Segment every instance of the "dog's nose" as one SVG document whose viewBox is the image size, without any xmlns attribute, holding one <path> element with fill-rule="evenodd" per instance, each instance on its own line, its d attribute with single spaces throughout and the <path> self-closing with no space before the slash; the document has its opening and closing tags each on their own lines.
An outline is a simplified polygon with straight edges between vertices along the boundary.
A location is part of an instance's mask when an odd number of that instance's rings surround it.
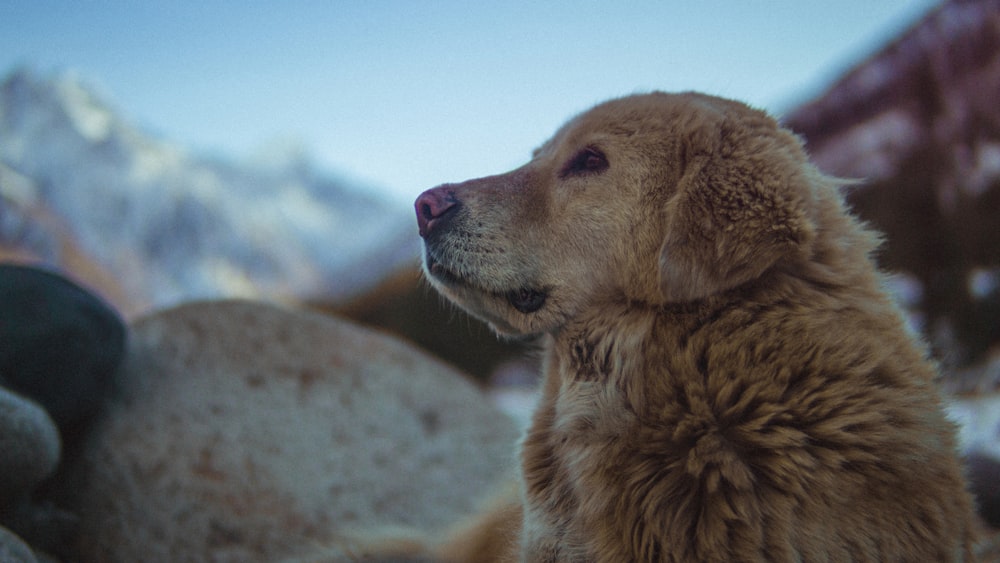
<svg viewBox="0 0 1000 563">
<path fill-rule="evenodd" d="M 453 191 L 442 186 L 425 191 L 414 202 L 420 236 L 426 238 L 434 228 L 440 225 L 459 205 Z"/>
</svg>

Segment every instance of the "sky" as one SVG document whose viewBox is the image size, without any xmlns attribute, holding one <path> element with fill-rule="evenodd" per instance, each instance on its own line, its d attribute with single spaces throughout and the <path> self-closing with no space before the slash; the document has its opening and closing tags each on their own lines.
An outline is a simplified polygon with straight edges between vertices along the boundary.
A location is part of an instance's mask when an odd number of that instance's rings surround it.
<svg viewBox="0 0 1000 563">
<path fill-rule="evenodd" d="M 174 0 L 170 2 L 29 0 L 0 1 L 0 75 L 24 64 L 43 72 L 74 71 L 129 120 L 157 136 L 199 150 L 236 158 L 260 157 L 279 161 L 287 155 L 304 153 L 325 171 L 357 181 L 401 203 L 438 184 L 503 172 L 521 165 L 566 119 L 605 99 L 637 92 L 695 90 L 740 99 L 779 115 L 823 91 L 834 79 L 910 26 L 938 3 L 930 0 L 835 0 L 491 1 L 292 0 L 281 2 L 214 0 Z"/>
</svg>

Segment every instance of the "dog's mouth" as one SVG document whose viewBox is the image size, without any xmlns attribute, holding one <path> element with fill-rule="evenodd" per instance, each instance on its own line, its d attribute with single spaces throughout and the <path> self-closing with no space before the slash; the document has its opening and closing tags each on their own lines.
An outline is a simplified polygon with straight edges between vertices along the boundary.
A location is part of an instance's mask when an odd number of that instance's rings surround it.
<svg viewBox="0 0 1000 563">
<path fill-rule="evenodd" d="M 472 282 L 443 265 L 433 254 L 428 251 L 425 254 L 426 271 L 432 276 L 446 285 L 462 287 L 493 295 L 505 300 L 515 309 L 524 314 L 534 313 L 543 307 L 548 297 L 548 292 L 542 289 L 524 287 L 506 291 L 493 291 L 482 287 Z"/>
<path fill-rule="evenodd" d="M 462 278 L 441 264 L 428 250 L 425 254 L 425 259 L 426 269 L 429 274 L 448 285 L 467 285 Z"/>
</svg>

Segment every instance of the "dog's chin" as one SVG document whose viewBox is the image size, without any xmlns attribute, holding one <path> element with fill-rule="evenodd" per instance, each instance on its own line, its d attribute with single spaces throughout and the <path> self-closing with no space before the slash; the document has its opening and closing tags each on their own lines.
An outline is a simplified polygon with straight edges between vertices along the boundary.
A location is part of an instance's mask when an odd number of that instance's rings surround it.
<svg viewBox="0 0 1000 563">
<path fill-rule="evenodd" d="M 514 289 L 492 288 L 470 277 L 461 275 L 446 267 L 431 255 L 425 254 L 424 269 L 427 277 L 438 290 L 449 299 L 474 316 L 487 322 L 497 334 L 512 337 L 526 336 L 539 332 L 534 318 L 543 311 L 549 299 L 549 291 L 530 287 L 518 287 Z"/>
</svg>

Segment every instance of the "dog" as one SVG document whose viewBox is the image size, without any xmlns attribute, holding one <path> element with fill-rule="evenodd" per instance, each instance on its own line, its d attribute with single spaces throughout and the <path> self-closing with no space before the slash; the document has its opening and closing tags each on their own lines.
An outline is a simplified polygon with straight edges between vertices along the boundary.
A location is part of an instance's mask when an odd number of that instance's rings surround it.
<svg viewBox="0 0 1000 563">
<path fill-rule="evenodd" d="M 652 93 L 609 100 L 570 120 L 521 167 L 508 173 L 432 188 L 415 201 L 426 280 L 444 296 L 507 337 L 542 337 L 546 354 L 540 402 L 521 444 L 521 492 L 438 549 L 436 557 L 444 561 L 605 562 L 931 562 L 972 561 L 974 511 L 956 451 L 955 429 L 943 413 L 935 366 L 885 290 L 873 257 L 880 238 L 847 211 L 841 191 L 846 182 L 827 177 L 810 164 L 801 140 L 765 113 L 738 102 L 697 93 Z"/>
</svg>

